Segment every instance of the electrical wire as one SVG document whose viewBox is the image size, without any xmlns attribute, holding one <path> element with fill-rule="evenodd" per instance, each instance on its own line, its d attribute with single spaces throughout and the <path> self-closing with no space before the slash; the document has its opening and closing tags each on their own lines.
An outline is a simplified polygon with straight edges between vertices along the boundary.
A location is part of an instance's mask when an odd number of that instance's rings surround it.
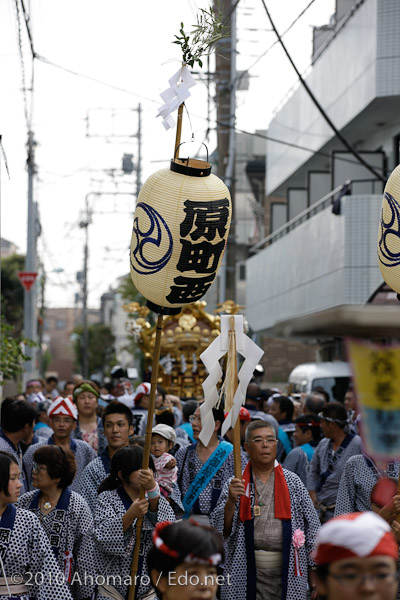
<svg viewBox="0 0 400 600">
<path fill-rule="evenodd" d="M 33 40 L 29 25 L 29 17 L 27 14 L 25 7 L 24 0 L 20 0 L 21 2 L 22 10 L 24 17 L 27 33 L 29 39 L 32 57 L 32 59 L 34 59 L 36 55 L 33 45 Z"/>
<path fill-rule="evenodd" d="M 234 128 L 235 132 L 240 133 L 274 142 L 283 145 L 308 152 L 331 159 L 332 159 L 332 155 L 326 152 L 321 151 L 291 142 L 256 132 L 251 132 L 237 127 L 233 127 L 228 124 L 219 121 L 215 119 L 211 119 L 211 123 L 212 123 L 220 127 L 224 127 L 228 129 Z M 342 157 L 336 159 L 344 162 L 359 165 L 359 160 L 353 160 L 349 158 Z M 206 117 L 192 113 L 192 116 L 201 119 L 206 120 Z M 385 168 L 376 166 L 375 169 L 385 172 Z M 164 160 L 152 161 L 150 162 L 168 162 L 169 158 Z"/>
<path fill-rule="evenodd" d="M 24 114 L 28 133 L 31 129 L 31 117 L 28 100 L 27 94 L 26 79 L 26 72 L 23 47 L 21 22 L 19 0 L 15 0 L 14 4 L 15 4 L 17 27 L 17 31 L 18 47 L 20 62 L 21 72 L 22 86 L 24 109 Z M 32 69 L 32 79 L 31 90 L 33 90 L 33 66 Z"/>
<path fill-rule="evenodd" d="M 236 128 L 237 132 L 256 137 L 291 147 L 302 150 L 331 159 L 332 159 L 332 155 L 328 153 L 305 147 L 305 146 L 300 145 L 275 138 L 270 136 L 255 132 L 251 132 L 244 130 Z M 348 163 L 353 164 L 359 164 L 359 161 L 353 160 L 346 158 L 341 158 L 337 157 L 337 160 Z M 385 172 L 385 167 L 375 167 L 375 169 Z M 379 179 L 386 182 L 383 176 L 376 177 Z M 223 125 L 220 122 L 219 125 Z"/>
<path fill-rule="evenodd" d="M 83 74 L 58 64 L 40 55 L 35 54 L 35 58 L 39 61 L 64 71 L 81 78 L 86 79 L 118 91 L 123 92 L 136 97 L 156 104 L 160 104 L 160 101 L 152 99 L 142 95 L 135 93 L 130 90 L 108 83 L 88 75 Z"/>
<path fill-rule="evenodd" d="M 237 83 L 240 83 L 241 79 L 263 58 L 279 43 L 279 40 L 277 39 L 260 55 L 258 57 L 250 67 L 238 75 Z M 316 0 L 311 0 L 308 4 L 298 15 L 281 35 L 283 38 L 293 27 L 300 19 L 315 1 Z"/>
<path fill-rule="evenodd" d="M 353 146 L 336 127 L 321 105 L 300 73 L 295 64 L 280 35 L 277 30 L 266 5 L 265 0 L 261 0 L 268 18 L 280 44 L 305 90 L 319 111 L 322 116 L 342 143 L 357 160 L 378 179 L 385 183 L 386 181 L 383 175 L 377 172 L 359 153 Z"/>
</svg>

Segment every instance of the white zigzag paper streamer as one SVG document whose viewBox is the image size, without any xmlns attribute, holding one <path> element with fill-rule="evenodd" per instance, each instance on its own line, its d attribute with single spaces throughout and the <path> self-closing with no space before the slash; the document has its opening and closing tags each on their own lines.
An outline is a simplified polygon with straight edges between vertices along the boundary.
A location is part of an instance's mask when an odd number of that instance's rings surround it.
<svg viewBox="0 0 400 600">
<path fill-rule="evenodd" d="M 166 130 L 167 130 L 175 126 L 175 119 L 170 115 L 191 95 L 188 89 L 197 84 L 192 76 L 187 65 L 183 65 L 169 80 L 170 87 L 160 94 L 160 95 L 164 102 L 163 106 L 160 107 L 158 111 L 157 117 L 161 116 L 163 120 L 162 123 Z"/>
<path fill-rule="evenodd" d="M 200 408 L 202 425 L 202 429 L 199 436 L 200 441 L 207 446 L 215 428 L 215 422 L 212 411 L 218 401 L 218 391 L 216 386 L 223 374 L 219 362 L 220 358 L 226 354 L 228 349 L 228 336 L 230 315 L 222 315 L 221 320 L 221 333 L 199 357 L 207 369 L 209 375 L 202 384 L 205 400 Z M 247 387 L 252 378 L 255 368 L 264 353 L 243 331 L 243 315 L 235 315 L 235 328 L 237 344 L 237 351 L 246 359 L 238 373 L 238 386 L 233 401 L 233 405 L 222 426 L 222 437 L 229 428 L 235 425 L 241 407 L 245 402 Z"/>
</svg>

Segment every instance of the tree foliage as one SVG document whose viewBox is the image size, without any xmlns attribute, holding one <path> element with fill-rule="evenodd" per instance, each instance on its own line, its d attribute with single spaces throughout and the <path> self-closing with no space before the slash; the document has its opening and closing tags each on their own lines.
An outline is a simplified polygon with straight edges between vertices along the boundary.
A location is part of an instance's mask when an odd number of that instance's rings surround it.
<svg viewBox="0 0 400 600">
<path fill-rule="evenodd" d="M 23 372 L 23 362 L 31 358 L 24 353 L 24 346 L 33 347 L 37 345 L 33 341 L 16 334 L 13 326 L 5 322 L 3 315 L 1 318 L 1 335 L 0 358 L 0 376 L 3 381 L 14 380 Z"/>
<path fill-rule="evenodd" d="M 88 327 L 88 361 L 89 375 L 98 371 L 109 374 L 111 367 L 115 365 L 115 337 L 110 328 L 102 323 L 96 323 Z M 83 329 L 81 326 L 74 329 L 74 333 L 77 334 L 74 341 L 74 347 L 76 366 L 79 371 L 82 364 L 83 352 L 82 344 L 83 334 Z"/>
<path fill-rule="evenodd" d="M 184 25 L 181 21 L 180 36 L 175 35 L 175 39 L 172 43 L 179 45 L 182 51 L 182 62 L 192 67 L 197 62 L 201 69 L 203 65 L 201 57 L 210 54 L 215 44 L 226 35 L 220 16 L 214 12 L 211 6 L 207 9 L 200 9 L 197 18 L 197 22 L 193 27 L 192 31 L 186 34 L 184 30 Z"/>
<path fill-rule="evenodd" d="M 144 297 L 137 289 L 133 283 L 130 275 L 127 275 L 122 281 L 117 291 L 121 294 L 122 299 L 128 302 L 137 302 L 142 305 L 145 305 L 146 301 Z"/>
<path fill-rule="evenodd" d="M 14 254 L 2 259 L 1 272 L 1 314 L 5 321 L 14 328 L 12 332 L 16 337 L 21 336 L 23 324 L 23 315 L 24 291 L 16 272 L 24 270 L 25 257 L 22 255 Z"/>
</svg>

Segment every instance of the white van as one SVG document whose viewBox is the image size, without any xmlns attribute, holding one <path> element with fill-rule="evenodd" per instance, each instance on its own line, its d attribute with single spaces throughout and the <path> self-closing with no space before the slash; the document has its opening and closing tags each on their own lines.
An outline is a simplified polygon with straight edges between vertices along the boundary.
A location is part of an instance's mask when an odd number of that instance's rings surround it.
<svg viewBox="0 0 400 600">
<path fill-rule="evenodd" d="M 318 386 L 324 388 L 329 394 L 331 400 L 335 400 L 343 402 L 352 375 L 349 363 L 338 361 L 332 362 L 304 363 L 295 367 L 290 374 L 288 379 L 289 387 L 289 394 L 299 394 L 303 393 L 308 394 Z"/>
</svg>

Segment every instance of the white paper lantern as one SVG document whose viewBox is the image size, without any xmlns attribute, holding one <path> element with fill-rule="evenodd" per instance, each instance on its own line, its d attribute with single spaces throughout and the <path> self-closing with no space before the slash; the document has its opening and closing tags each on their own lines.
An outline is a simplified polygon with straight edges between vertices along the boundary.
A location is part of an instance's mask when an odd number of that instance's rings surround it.
<svg viewBox="0 0 400 600">
<path fill-rule="evenodd" d="M 135 211 L 130 254 L 131 277 L 135 286 L 148 301 L 148 307 L 161 314 L 178 314 L 183 305 L 199 300 L 213 283 L 222 260 L 228 236 L 231 218 L 231 202 L 229 190 L 220 179 L 211 173 L 211 166 L 208 162 L 192 159 L 174 159 L 169 169 L 160 170 L 149 177 L 141 189 Z"/>
<path fill-rule="evenodd" d="M 378 252 L 379 266 L 383 277 L 386 283 L 395 291 L 400 295 L 400 164 L 394 170 L 390 176 L 385 187 L 382 206 L 378 238 Z"/>
</svg>

